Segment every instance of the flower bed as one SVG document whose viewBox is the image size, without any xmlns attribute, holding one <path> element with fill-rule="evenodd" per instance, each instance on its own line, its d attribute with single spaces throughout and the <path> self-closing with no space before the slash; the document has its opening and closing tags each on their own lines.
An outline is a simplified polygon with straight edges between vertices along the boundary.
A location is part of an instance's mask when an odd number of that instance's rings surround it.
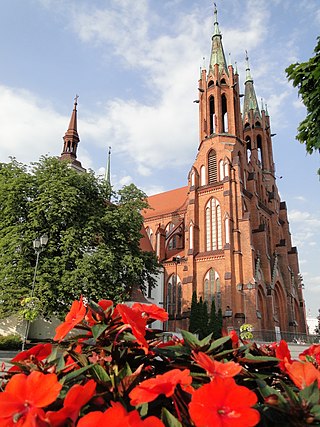
<svg viewBox="0 0 320 427">
<path fill-rule="evenodd" d="M 165 343 L 158 334 L 147 326 L 154 320 L 167 321 L 168 315 L 164 310 L 154 305 L 135 303 L 131 308 L 123 304 L 113 305 L 112 301 L 102 300 L 98 304 L 91 302 L 85 304 L 81 298 L 74 302 L 64 322 L 57 328 L 53 343 L 40 344 L 16 355 L 8 372 L 3 371 L 0 398 L 0 426 L 57 427 L 129 426 L 138 427 L 221 426 L 226 427 L 320 425 L 319 382 L 320 345 L 313 345 L 296 360 L 292 360 L 286 342 L 258 346 L 256 343 L 239 339 L 235 331 L 214 341 L 210 335 L 201 341 L 188 331 L 181 331 L 183 339 L 174 338 Z M 66 340 L 67 334 L 76 327 L 80 333 Z"/>
</svg>

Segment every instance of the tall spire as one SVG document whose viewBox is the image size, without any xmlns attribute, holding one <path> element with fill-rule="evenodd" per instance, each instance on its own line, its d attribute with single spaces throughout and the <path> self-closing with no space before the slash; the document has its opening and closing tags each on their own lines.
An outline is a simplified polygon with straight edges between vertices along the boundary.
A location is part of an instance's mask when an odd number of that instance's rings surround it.
<svg viewBox="0 0 320 427">
<path fill-rule="evenodd" d="M 209 69 L 214 70 L 214 65 L 217 64 L 219 65 L 219 72 L 225 71 L 228 75 L 228 69 L 222 43 L 222 36 L 220 31 L 218 22 L 217 17 L 217 8 L 214 2 L 214 29 L 212 37 L 212 45 L 210 62 Z"/>
<path fill-rule="evenodd" d="M 260 117 L 261 117 L 260 110 L 258 104 L 256 95 L 250 70 L 248 54 L 246 50 L 246 55 L 245 59 L 246 63 L 246 71 L 245 90 L 244 105 L 243 114 L 244 120 L 249 114 L 250 110 L 253 110 L 254 115 L 256 114 Z"/>
<path fill-rule="evenodd" d="M 106 169 L 105 174 L 105 182 L 109 184 L 111 187 L 111 171 L 110 167 L 111 159 L 111 146 L 109 146 L 108 149 L 108 156 Z"/>
<path fill-rule="evenodd" d="M 80 140 L 77 129 L 77 101 L 79 97 L 77 94 L 74 99 L 74 105 L 69 124 L 68 129 L 63 138 L 64 141 L 63 148 L 60 159 L 62 160 L 66 160 L 71 163 L 73 167 L 81 172 L 85 171 L 81 164 L 77 159 L 77 152 L 78 144 Z"/>
</svg>

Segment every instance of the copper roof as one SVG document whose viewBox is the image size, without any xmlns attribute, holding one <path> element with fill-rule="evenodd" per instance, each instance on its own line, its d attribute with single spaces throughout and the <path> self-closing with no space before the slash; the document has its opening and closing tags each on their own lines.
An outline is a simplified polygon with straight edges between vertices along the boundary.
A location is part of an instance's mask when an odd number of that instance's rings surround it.
<svg viewBox="0 0 320 427">
<path fill-rule="evenodd" d="M 184 206 L 186 202 L 188 193 L 188 186 L 183 187 L 165 192 L 148 197 L 147 201 L 149 202 L 150 208 L 143 211 L 142 214 L 145 219 L 157 216 L 175 212 L 181 210 Z"/>
</svg>

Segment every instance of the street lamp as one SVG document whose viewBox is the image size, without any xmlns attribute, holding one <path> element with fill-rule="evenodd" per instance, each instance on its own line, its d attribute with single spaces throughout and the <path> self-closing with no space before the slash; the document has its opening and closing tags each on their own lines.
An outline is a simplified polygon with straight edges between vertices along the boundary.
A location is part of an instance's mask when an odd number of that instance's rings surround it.
<svg viewBox="0 0 320 427">
<path fill-rule="evenodd" d="M 31 293 L 31 301 L 34 296 L 35 284 L 40 253 L 44 250 L 48 242 L 48 236 L 45 234 L 40 237 L 41 238 L 36 238 L 33 242 L 33 247 L 36 254 L 36 261 L 33 278 Z M 24 351 L 29 331 L 30 325 L 30 321 L 28 318 L 27 321 L 24 335 L 22 345 L 22 351 Z"/>
</svg>

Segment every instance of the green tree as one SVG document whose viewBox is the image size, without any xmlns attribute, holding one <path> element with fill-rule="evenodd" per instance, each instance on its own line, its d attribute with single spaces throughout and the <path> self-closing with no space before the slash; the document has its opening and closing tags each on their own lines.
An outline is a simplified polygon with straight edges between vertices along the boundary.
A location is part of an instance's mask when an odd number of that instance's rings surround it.
<svg viewBox="0 0 320 427">
<path fill-rule="evenodd" d="M 208 315 L 208 311 L 207 302 L 203 301 L 202 297 L 200 297 L 198 305 L 199 317 L 199 331 L 198 329 L 199 338 L 202 339 L 207 336 L 208 332 L 208 322 L 209 320 Z"/>
<path fill-rule="evenodd" d="M 213 337 L 215 338 L 217 334 L 216 328 L 217 326 L 217 316 L 216 312 L 215 299 L 213 298 L 212 297 L 211 306 L 209 320 L 208 329 L 209 333 L 213 333 Z"/>
<path fill-rule="evenodd" d="M 196 334 L 199 328 L 199 322 L 198 305 L 197 294 L 195 290 L 192 295 L 192 299 L 191 306 L 190 316 L 189 331 Z"/>
<path fill-rule="evenodd" d="M 0 166 L 0 318 L 19 311 L 21 301 L 30 295 L 34 268 L 35 256 L 32 246 L 32 240 L 46 232 L 49 236 L 49 241 L 45 251 L 41 254 L 35 288 L 35 295 L 40 301 L 42 314 L 47 317 L 53 314 L 63 315 L 68 309 L 72 301 L 81 294 L 92 299 L 110 298 L 118 302 L 127 298 L 133 285 L 145 288 L 146 283 L 154 284 L 153 276 L 157 271 L 157 262 L 154 254 L 141 251 L 139 246 L 143 221 L 140 211 L 146 206 L 145 194 L 132 185 L 124 188 L 114 195 L 115 203 L 108 202 L 109 188 L 91 172 L 79 174 L 58 159 L 43 157 L 29 169 L 13 159 L 7 164 L 3 162 Z"/>
<path fill-rule="evenodd" d="M 306 151 L 310 154 L 312 154 L 314 150 L 320 150 L 320 37 L 318 37 L 318 42 L 314 50 L 315 55 L 305 62 L 292 64 L 286 69 L 287 76 L 290 82 L 291 80 L 294 87 L 298 87 L 298 92 L 307 110 L 307 116 L 300 124 L 298 128 L 298 133 L 296 137 L 300 142 L 306 145 Z"/>
</svg>

